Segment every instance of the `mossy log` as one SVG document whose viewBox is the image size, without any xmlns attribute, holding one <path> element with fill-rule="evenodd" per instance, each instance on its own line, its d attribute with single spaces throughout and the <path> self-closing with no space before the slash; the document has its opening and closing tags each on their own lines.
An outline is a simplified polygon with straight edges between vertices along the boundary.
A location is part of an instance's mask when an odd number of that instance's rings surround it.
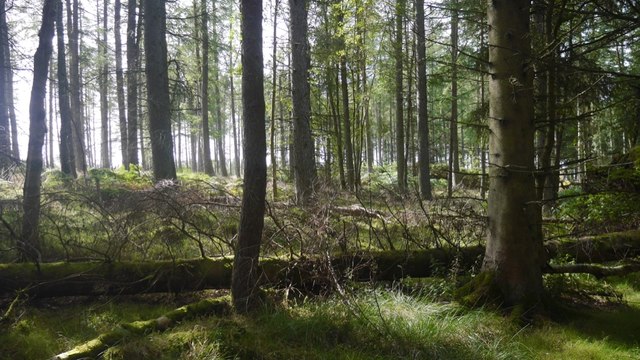
<svg viewBox="0 0 640 360">
<path fill-rule="evenodd" d="M 39 268 L 32 264 L 0 264 L 0 296 L 13 296 L 17 291 L 31 297 L 85 296 L 190 291 L 229 288 L 231 279 L 232 258 L 215 259 L 195 259 L 171 261 L 101 263 L 97 262 L 55 263 L 41 263 Z M 345 254 L 307 259 L 286 259 L 270 258 L 261 260 L 261 280 L 264 284 L 291 285 L 297 288 L 315 292 L 332 287 L 335 280 L 368 281 L 372 280 L 387 281 L 397 280 L 406 277 L 428 277 L 453 269 L 463 271 L 480 265 L 485 248 L 478 246 L 458 249 L 431 249 L 415 251 L 393 251 L 370 253 Z M 640 256 L 640 231 L 627 231 L 561 242 L 551 242 L 545 245 L 550 258 L 563 254 L 572 257 L 577 263 L 600 263 Z M 551 267 L 547 272 L 561 272 L 558 266 L 554 271 Z M 576 271 L 565 267 L 566 272 Z"/>
<path fill-rule="evenodd" d="M 582 263 L 598 263 L 622 260 L 635 257 L 640 256 L 640 230 L 629 230 L 631 231 L 617 232 L 593 236 L 584 237 L 576 240 L 560 241 L 551 241 L 544 244 L 549 254 L 549 258 L 553 258 L 559 255 L 569 255 L 575 262 Z"/>
<path fill-rule="evenodd" d="M 576 273 L 591 274 L 598 278 L 603 278 L 609 276 L 621 276 L 636 272 L 640 272 L 640 263 L 620 264 L 622 265 L 607 266 L 599 264 L 587 264 L 582 263 L 578 264 L 573 264 L 551 265 L 546 271 L 547 273 L 562 274 Z"/>
<path fill-rule="evenodd" d="M 0 264 L 0 295 L 11 295 L 19 291 L 30 297 L 86 296 L 164 292 L 179 292 L 230 287 L 232 259 L 196 259 L 173 261 L 100 263 L 96 262 L 62 263 L 41 263 L 38 269 L 34 264 Z M 448 269 L 454 262 L 459 269 L 468 269 L 482 257 L 483 247 L 467 247 L 460 251 L 437 249 L 403 252 L 385 252 L 366 254 L 346 254 L 325 258 L 287 260 L 281 259 L 261 259 L 261 282 L 279 285 L 289 285 L 310 291 L 319 291 L 332 285 L 331 281 L 349 279 L 357 281 L 382 280 L 396 280 L 406 276 L 423 277 L 432 275 L 439 269 Z"/>
<path fill-rule="evenodd" d="M 171 327 L 184 320 L 195 317 L 214 314 L 219 315 L 229 313 L 230 309 L 228 298 L 221 298 L 219 299 L 207 299 L 175 309 L 155 319 L 133 322 L 119 325 L 116 329 L 103 334 L 70 350 L 52 357 L 51 360 L 60 360 L 89 359 L 96 358 L 109 348 L 117 344 L 127 337 L 138 336 L 157 331 L 163 331 Z"/>
</svg>

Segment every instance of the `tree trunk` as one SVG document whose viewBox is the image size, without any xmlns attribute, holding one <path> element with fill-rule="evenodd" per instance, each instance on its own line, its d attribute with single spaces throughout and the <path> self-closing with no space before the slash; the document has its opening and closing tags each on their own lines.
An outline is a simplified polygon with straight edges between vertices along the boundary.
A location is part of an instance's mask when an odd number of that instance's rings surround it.
<svg viewBox="0 0 640 360">
<path fill-rule="evenodd" d="M 127 31 L 127 41 L 126 45 L 127 51 L 127 160 L 129 164 L 138 165 L 138 141 L 137 137 L 138 127 L 138 115 L 137 111 L 138 105 L 138 93 L 139 85 L 137 80 L 139 69 L 139 39 L 136 35 L 137 24 L 136 15 L 136 0 L 128 0 Z"/>
<path fill-rule="evenodd" d="M 208 175 L 213 176 L 214 172 L 211 156 L 209 120 L 209 48 L 209 35 L 208 24 L 209 16 L 206 0 L 201 0 L 201 25 L 202 47 L 201 91 L 201 119 L 202 129 L 203 151 L 204 172 Z"/>
<path fill-rule="evenodd" d="M 345 152 L 346 168 L 346 185 L 349 190 L 354 190 L 355 184 L 355 177 L 353 153 L 353 147 L 351 131 L 351 124 L 349 104 L 349 99 L 347 77 L 346 55 L 342 55 L 340 61 L 340 72 L 342 99 L 343 123 L 344 123 L 343 140 Z"/>
<path fill-rule="evenodd" d="M 40 263 L 40 245 L 39 232 L 41 175 L 43 164 L 42 149 L 45 135 L 47 130 L 45 121 L 46 113 L 45 107 L 46 87 L 48 76 L 48 69 L 53 47 L 54 25 L 57 4 L 57 0 L 46 0 L 43 7 L 42 23 L 39 33 L 39 44 L 34 57 L 34 73 L 29 110 L 30 116 L 29 141 L 25 179 L 23 193 L 23 205 L 24 213 L 22 227 L 22 235 L 18 245 L 18 249 L 21 260 Z"/>
<path fill-rule="evenodd" d="M 458 132 L 458 82 L 457 78 L 458 70 L 457 66 L 458 50 L 458 4 L 457 0 L 453 0 L 451 5 L 453 8 L 451 18 L 451 109 L 450 128 L 449 151 L 449 173 L 447 191 L 448 198 L 452 196 L 452 192 L 457 180 L 456 178 L 460 170 L 459 165 Z"/>
<path fill-rule="evenodd" d="M 235 172 L 236 176 L 241 177 L 240 159 L 238 147 L 238 134 L 236 116 L 235 90 L 234 81 L 234 75 L 233 70 L 234 66 L 233 61 L 233 56 L 234 55 L 230 54 L 230 69 L 233 69 L 229 75 L 230 84 L 231 110 L 232 127 L 233 135 L 234 164 L 235 168 Z M 275 122 L 275 120 L 272 116 L 272 121 Z"/>
<path fill-rule="evenodd" d="M 11 166 L 11 153 L 12 155 L 11 146 L 10 125 L 8 113 L 6 90 L 7 86 L 7 81 L 6 77 L 8 64 L 6 64 L 6 57 L 4 53 L 7 48 L 4 44 L 5 34 L 7 30 L 5 14 L 6 11 L 5 0 L 0 0 L 0 10 L 2 13 L 0 15 L 0 90 L 2 93 L 0 96 L 0 178 L 4 176 L 4 172 Z"/>
<path fill-rule="evenodd" d="M 108 50 L 107 52 L 108 42 L 107 30 L 108 24 L 107 12 L 108 6 L 108 0 L 103 0 L 102 24 L 100 24 L 100 16 L 97 14 L 97 27 L 100 31 L 102 36 L 98 43 L 98 56 L 100 67 L 100 72 L 98 76 L 100 99 L 101 129 L 101 166 L 104 168 L 111 168 L 111 156 L 109 147 L 110 143 L 109 105 L 108 95 L 109 77 L 109 71 Z M 99 15 L 99 2 L 97 2 L 97 12 Z"/>
<path fill-rule="evenodd" d="M 115 56 L 116 70 L 116 85 L 118 108 L 120 136 L 122 163 L 127 170 L 129 169 L 128 150 L 128 130 L 126 114 L 124 88 L 124 77 L 122 63 L 122 43 L 120 30 L 121 28 L 121 0 L 115 0 L 114 19 Z"/>
<path fill-rule="evenodd" d="M 432 200 L 432 193 L 430 179 L 430 153 L 428 116 L 426 62 L 426 40 L 425 27 L 424 0 L 416 0 L 417 49 L 418 63 L 418 120 L 419 154 L 419 173 L 420 195 L 423 200 Z"/>
<path fill-rule="evenodd" d="M 69 69 L 70 85 L 69 89 L 70 93 L 70 103 L 72 111 L 72 134 L 74 143 L 73 148 L 75 152 L 74 156 L 76 169 L 86 175 L 86 162 L 84 132 L 84 122 L 81 95 L 81 85 L 79 67 L 79 7 L 78 0 L 73 0 L 73 7 L 71 0 L 66 0 L 67 14 L 67 29 L 69 49 Z"/>
<path fill-rule="evenodd" d="M 308 39 L 307 6 L 307 0 L 290 0 L 290 24 L 292 56 L 292 85 L 293 125 L 294 137 L 293 148 L 294 174 L 296 193 L 296 199 L 299 204 L 306 205 L 310 204 L 313 193 L 317 175 L 316 169 L 314 144 L 311 132 L 311 111 L 309 77 L 309 66 L 310 60 Z"/>
<path fill-rule="evenodd" d="M 271 105 L 270 148 L 271 171 L 272 185 L 272 200 L 275 201 L 278 195 L 277 174 L 276 147 L 276 142 L 275 138 L 276 126 L 275 116 L 276 110 L 277 78 L 277 24 L 279 4 L 279 0 L 275 0 L 274 7 L 273 31 L 272 54 L 272 82 Z"/>
<path fill-rule="evenodd" d="M 488 199 L 489 233 L 482 271 L 491 275 L 493 284 L 499 291 L 503 306 L 521 305 L 532 307 L 539 303 L 542 291 L 542 242 L 537 230 L 540 221 L 536 202 L 534 178 L 534 152 L 533 93 L 533 69 L 531 65 L 531 45 L 529 27 L 530 4 L 528 0 L 495 0 L 488 6 L 490 80 L 489 84 L 490 98 L 489 174 L 491 179 Z"/>
<path fill-rule="evenodd" d="M 173 154 L 173 143 L 171 135 L 171 125 L 168 77 L 166 31 L 166 14 L 165 1 L 144 1 L 144 38 L 146 69 L 148 114 L 149 118 L 149 134 L 151 142 L 152 159 L 154 176 L 156 180 L 169 179 L 176 179 L 176 172 Z"/>
<path fill-rule="evenodd" d="M 395 91 L 396 113 L 396 154 L 398 191 L 402 194 L 406 193 L 407 177 L 405 153 L 404 118 L 403 74 L 403 40 L 404 20 L 406 5 L 406 0 L 396 0 L 395 15 L 395 41 L 394 45 L 395 61 Z"/>
<path fill-rule="evenodd" d="M 57 66 L 58 88 L 58 100 L 60 112 L 60 137 L 59 141 L 61 170 L 64 173 L 73 177 L 77 177 L 75 165 L 75 156 L 72 132 L 73 126 L 73 121 L 69 95 L 69 86 L 66 69 L 66 64 L 63 27 L 62 5 L 62 1 L 58 0 L 58 10 L 56 16 L 57 48 Z"/>
<path fill-rule="evenodd" d="M 4 105 L 0 105 L 0 110 L 6 107 L 8 114 L 8 125 L 5 119 L 0 120 L 5 128 L 7 133 L 10 125 L 10 143 L 4 134 L 0 135 L 4 144 L 11 144 L 11 149 L 10 153 L 14 161 L 18 161 L 20 159 L 18 139 L 17 122 L 14 103 L 13 84 L 13 69 L 11 61 L 11 48 L 9 44 L 8 26 L 6 18 L 6 13 L 7 9 L 5 0 L 0 0 L 0 48 L 0 53 L 2 57 L 0 60 L 4 74 L 0 74 L 0 78 L 5 77 L 2 81 L 2 92 L 5 96 L 0 102 L 4 101 Z M 4 157 L 5 148 L 0 151 L 0 157 Z M 4 111 L 0 117 L 5 117 Z M 0 159 L 0 163 L 2 163 L 3 159 Z"/>
<path fill-rule="evenodd" d="M 219 61 L 219 51 L 220 43 L 216 28 L 217 24 L 213 24 L 213 31 L 214 44 L 213 49 L 214 71 L 214 90 L 216 114 L 216 140 L 218 164 L 220 171 L 220 175 L 224 177 L 228 176 L 224 143 L 225 139 L 225 126 L 224 119 L 222 115 L 222 103 L 220 87 L 220 78 L 219 74 L 220 70 Z M 212 12 L 214 15 L 214 19 L 217 19 L 216 12 L 215 2 L 213 2 L 213 8 Z"/>
<path fill-rule="evenodd" d="M 241 0 L 242 44 L 242 94 L 244 125 L 244 177 L 242 205 L 238 237 L 235 253 L 231 289 L 234 308 L 242 314 L 258 307 L 260 297 L 258 283 L 258 264 L 264 220 L 267 172 L 266 165 L 266 143 L 262 36 L 262 1 L 250 0 Z"/>
</svg>

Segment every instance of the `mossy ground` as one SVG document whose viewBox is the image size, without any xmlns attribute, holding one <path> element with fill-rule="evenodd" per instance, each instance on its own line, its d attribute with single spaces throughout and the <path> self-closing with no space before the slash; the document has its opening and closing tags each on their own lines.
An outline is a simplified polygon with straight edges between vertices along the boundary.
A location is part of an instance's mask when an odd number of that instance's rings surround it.
<svg viewBox="0 0 640 360">
<path fill-rule="evenodd" d="M 266 310 L 250 317 L 231 315 L 220 317 L 205 317 L 183 322 L 172 329 L 143 336 L 133 336 L 102 354 L 107 359 L 428 359 L 640 359 L 640 275 L 610 280 L 610 286 L 624 296 L 624 303 L 571 304 L 566 301 L 551 313 L 550 317 L 523 327 L 492 310 L 470 309 L 451 301 L 450 287 L 447 280 L 429 280 L 422 285 L 394 286 L 387 288 L 360 287 L 344 297 L 304 299 Z M 219 296 L 219 293 L 200 293 L 195 295 L 126 297 L 117 298 L 56 300 L 21 306 L 9 322 L 4 323 L 0 332 L 0 359 L 44 359 L 88 340 L 125 322 L 155 318 L 186 302 L 194 301 L 203 296 Z"/>
</svg>

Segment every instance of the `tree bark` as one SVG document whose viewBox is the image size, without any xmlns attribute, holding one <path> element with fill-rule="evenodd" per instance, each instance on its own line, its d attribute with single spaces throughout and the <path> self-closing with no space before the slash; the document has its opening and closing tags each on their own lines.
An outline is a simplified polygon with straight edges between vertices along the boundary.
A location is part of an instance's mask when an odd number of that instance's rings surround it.
<svg viewBox="0 0 640 360">
<path fill-rule="evenodd" d="M 62 0 L 58 0 L 58 10 L 56 16 L 57 48 L 57 66 L 58 88 L 58 100 L 60 111 L 60 142 L 59 146 L 61 169 L 62 172 L 73 177 L 77 177 L 75 163 L 75 157 L 73 139 L 72 133 L 73 129 L 73 116 L 70 104 L 69 91 L 69 84 L 67 76 L 64 40 L 62 5 Z"/>
<path fill-rule="evenodd" d="M 542 292 L 542 241 L 537 230 L 540 221 L 536 203 L 534 173 L 533 72 L 531 64 L 531 45 L 529 28 L 530 2 L 526 0 L 495 0 L 488 5 L 490 80 L 489 84 L 490 102 L 489 174 L 491 179 L 488 199 L 489 233 L 482 271 L 491 275 L 493 284 L 499 291 L 503 306 L 521 305 L 531 308 L 539 303 Z"/>
<path fill-rule="evenodd" d="M 214 90 L 216 114 L 216 139 L 218 164 L 220 171 L 220 175 L 224 177 L 228 176 L 224 143 L 225 141 L 225 123 L 222 114 L 222 102 L 220 88 L 220 78 L 219 74 L 220 70 L 219 61 L 219 46 L 220 48 L 219 37 L 216 28 L 217 24 L 213 24 L 213 31 L 214 44 L 213 48 L 214 70 Z M 213 16 L 217 21 L 215 2 L 213 2 Z"/>
<path fill-rule="evenodd" d="M 84 123 L 80 75 L 79 62 L 79 0 L 73 0 L 73 8 L 70 0 L 66 0 L 67 10 L 67 26 L 69 41 L 69 52 L 70 56 L 69 65 L 71 103 L 73 124 L 73 133 L 76 168 L 86 175 L 87 168 L 85 151 L 84 130 Z"/>
<path fill-rule="evenodd" d="M 266 163 L 266 140 L 262 40 L 262 1 L 250 0 L 241 0 L 242 50 L 242 94 L 244 125 L 244 177 L 242 205 L 238 237 L 235 253 L 231 289 L 234 308 L 241 313 L 245 313 L 259 306 L 258 264 L 264 220 L 267 172 Z"/>
<path fill-rule="evenodd" d="M 277 30 L 278 26 L 277 25 L 279 5 L 279 0 L 275 0 L 274 6 L 273 23 L 272 59 L 272 80 L 271 103 L 270 143 L 270 157 L 271 167 L 272 189 L 272 200 L 275 201 L 278 197 L 277 171 L 276 148 L 276 122 L 275 118 L 276 110 L 277 80 Z"/>
<path fill-rule="evenodd" d="M 171 120 L 168 78 L 166 31 L 166 15 L 165 0 L 159 1 L 144 1 L 144 39 L 146 66 L 147 96 L 149 123 L 149 135 L 151 142 L 152 159 L 154 176 L 155 180 L 170 179 L 176 179 L 176 170 L 173 155 L 173 143 L 171 135 Z"/>
<path fill-rule="evenodd" d="M 122 163 L 125 169 L 129 170 L 129 162 L 128 158 L 129 154 L 128 149 L 128 130 L 126 114 L 124 87 L 124 77 L 122 61 L 122 51 L 121 26 L 121 0 L 115 0 L 114 11 L 114 28 L 115 48 L 116 82 L 116 86 L 118 109 L 120 135 L 120 139 Z"/>
<path fill-rule="evenodd" d="M 139 40 L 136 36 L 137 23 L 136 16 L 136 0 L 128 0 L 127 31 L 126 50 L 127 48 L 127 144 L 127 160 L 129 164 L 139 165 L 138 154 L 138 141 L 137 137 L 138 129 L 138 115 L 137 111 L 138 105 L 138 92 L 139 86 L 138 82 L 139 62 Z"/>
<path fill-rule="evenodd" d="M 0 96 L 0 177 L 2 177 L 5 171 L 10 167 L 12 162 L 11 159 L 11 141 L 9 115 L 7 104 L 6 87 L 7 89 L 7 81 L 6 77 L 8 64 L 6 64 L 6 59 L 5 52 L 7 48 L 4 44 L 5 34 L 7 30 L 5 14 L 6 11 L 5 0 L 0 0 L 0 10 L 2 13 L 0 15 L 0 90 L 2 93 Z"/>
<path fill-rule="evenodd" d="M 416 0 L 417 49 L 418 63 L 418 120 L 419 154 L 419 173 L 420 195 L 423 200 L 432 200 L 432 193 L 430 179 L 430 149 L 429 136 L 427 92 L 426 57 L 426 40 L 425 27 L 424 0 Z"/>
<path fill-rule="evenodd" d="M 42 23 L 39 33 L 39 44 L 34 57 L 34 73 L 29 110 L 30 116 L 29 141 L 25 179 L 23 193 L 23 205 L 24 213 L 22 227 L 22 235 L 18 245 L 18 250 L 22 261 L 40 262 L 40 243 L 39 234 L 41 174 L 43 165 L 42 149 L 46 132 L 46 117 L 45 102 L 49 63 L 53 47 L 54 25 L 57 4 L 57 0 L 46 0 L 43 7 Z"/>
<path fill-rule="evenodd" d="M 311 110 L 309 76 L 309 66 L 310 60 L 308 39 L 307 0 L 289 0 L 292 59 L 292 82 L 293 124 L 294 137 L 293 148 L 294 174 L 297 202 L 302 205 L 309 205 L 313 194 L 317 175 L 315 160 L 315 150 L 311 130 Z"/>
<path fill-rule="evenodd" d="M 349 190 L 355 190 L 355 177 L 353 153 L 353 145 L 351 131 L 351 124 L 347 76 L 346 55 L 342 55 L 340 61 L 340 80 L 342 96 L 342 105 L 344 129 L 343 133 L 344 137 L 343 140 L 345 152 L 346 170 L 346 185 Z"/>
<path fill-rule="evenodd" d="M 210 48 L 209 43 L 209 35 L 208 22 L 209 16 L 206 0 L 201 0 L 201 25 L 202 47 L 201 89 L 201 116 L 202 130 L 203 152 L 204 171 L 207 175 L 214 176 L 214 170 L 211 155 L 209 121 L 209 52 Z"/>
<path fill-rule="evenodd" d="M 4 105 L 0 105 L 0 109 L 7 109 L 8 121 L 3 118 L 0 118 L 1 126 L 5 126 L 4 131 L 8 132 L 10 127 L 10 142 L 5 134 L 0 135 L 2 139 L 3 144 L 11 144 L 11 150 L 9 154 L 16 162 L 20 159 L 16 116 L 14 103 L 13 80 L 13 70 L 11 60 L 11 48 L 9 44 L 9 31 L 6 16 L 7 9 L 5 0 L 0 0 L 0 48 L 0 53 L 2 57 L 0 61 L 4 74 L 0 74 L 0 78 L 4 77 L 2 81 L 2 91 L 5 96 L 0 102 L 4 101 Z M 0 150 L 0 157 L 4 157 L 6 149 Z M 5 117 L 4 111 L 0 117 Z M 4 160 L 0 159 L 0 163 Z"/>
<path fill-rule="evenodd" d="M 405 157 L 404 114 L 403 77 L 403 46 L 404 18 L 406 10 L 406 0 L 396 0 L 395 15 L 395 41 L 394 45 L 395 63 L 395 87 L 396 119 L 395 123 L 396 127 L 396 151 L 397 173 L 397 183 L 399 192 L 402 194 L 406 193 L 407 180 L 406 161 Z"/>
<path fill-rule="evenodd" d="M 100 29 L 101 38 L 98 42 L 98 56 L 100 67 L 99 77 L 98 75 L 100 101 L 101 131 L 101 167 L 106 168 L 111 168 L 110 139 L 109 108 L 108 94 L 109 76 L 108 43 L 107 26 L 108 28 L 108 16 L 107 12 L 108 6 L 108 0 L 103 0 L 102 22 L 100 25 L 100 16 L 97 14 L 97 28 Z M 99 7 L 96 10 L 99 15 L 100 12 Z"/>
<path fill-rule="evenodd" d="M 458 8 L 458 0 L 453 0 L 451 5 L 453 8 L 451 18 L 451 110 L 450 127 L 449 150 L 449 173 L 447 187 L 447 193 L 448 197 L 452 196 L 453 187 L 457 184 L 457 176 L 460 170 L 459 165 L 458 129 L 458 69 L 457 65 L 458 53 Z"/>
</svg>

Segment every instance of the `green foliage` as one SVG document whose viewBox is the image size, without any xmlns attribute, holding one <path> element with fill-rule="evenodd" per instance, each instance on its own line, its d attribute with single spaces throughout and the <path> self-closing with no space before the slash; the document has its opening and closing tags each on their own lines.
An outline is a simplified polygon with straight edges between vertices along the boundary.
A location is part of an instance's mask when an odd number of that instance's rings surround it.
<svg viewBox="0 0 640 360">
<path fill-rule="evenodd" d="M 583 231 L 596 232 L 598 233 L 622 230 L 636 227 L 640 222 L 640 194 L 636 193 L 617 192 L 589 194 L 583 192 L 577 188 L 571 188 L 562 192 L 559 197 L 563 198 L 559 203 L 557 209 L 557 216 L 562 219 L 573 220 L 578 223 Z"/>
</svg>

